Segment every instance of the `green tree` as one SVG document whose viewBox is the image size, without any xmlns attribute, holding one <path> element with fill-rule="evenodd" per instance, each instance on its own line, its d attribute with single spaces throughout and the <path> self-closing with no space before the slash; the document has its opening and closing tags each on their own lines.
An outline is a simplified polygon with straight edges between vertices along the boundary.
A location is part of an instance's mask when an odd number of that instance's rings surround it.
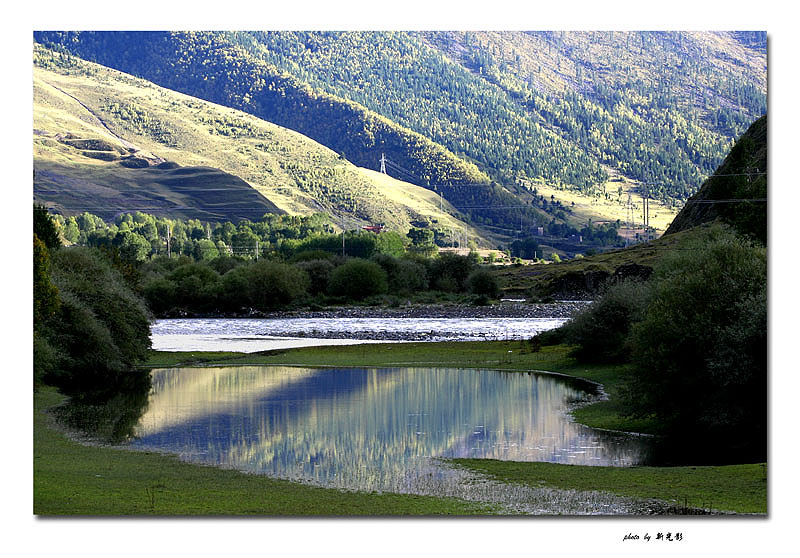
<svg viewBox="0 0 800 558">
<path fill-rule="evenodd" d="M 213 241 L 204 238 L 195 242 L 194 247 L 194 252 L 193 254 L 196 260 L 201 261 L 211 260 L 216 258 L 220 255 L 217 247 Z"/>
<path fill-rule="evenodd" d="M 297 262 L 296 266 L 307 274 L 310 280 L 309 289 L 310 294 L 315 295 L 324 293 L 326 292 L 330 275 L 336 266 L 328 259 L 313 259 Z"/>
<path fill-rule="evenodd" d="M 636 416 L 655 415 L 672 438 L 697 451 L 704 449 L 706 459 L 723 461 L 733 458 L 737 460 L 766 460 L 767 348 L 767 249 L 735 235 L 727 227 L 713 226 L 703 236 L 664 258 L 655 271 L 653 294 L 642 320 L 632 327 L 632 352 L 633 372 L 626 400 L 631 413 Z"/>
<path fill-rule="evenodd" d="M 310 285 L 310 279 L 304 271 L 291 265 L 276 262 L 260 261 L 247 267 L 247 276 L 248 282 L 247 287 L 248 299 L 254 308 L 260 310 L 271 309 L 287 305 L 306 294 Z"/>
<path fill-rule="evenodd" d="M 113 241 L 113 245 L 118 248 L 120 257 L 123 261 L 130 263 L 144 261 L 153 249 L 149 241 L 141 235 L 135 232 L 129 230 L 118 232 Z"/>
<path fill-rule="evenodd" d="M 416 228 L 412 228 L 408 231 L 407 236 L 411 243 L 410 249 L 417 253 L 428 255 L 434 253 L 436 250 L 436 246 L 434 242 L 434 232 L 429 229 Z"/>
<path fill-rule="evenodd" d="M 630 357 L 630 346 L 629 341 L 632 325 L 641 319 L 649 302 L 650 287 L 647 283 L 630 280 L 607 286 L 598 298 L 586 309 L 575 316 L 561 328 L 564 342 L 574 346 L 572 354 L 579 362 L 598 363 L 627 362 Z"/>
<path fill-rule="evenodd" d="M 468 276 L 465 283 L 467 289 L 471 294 L 483 296 L 493 299 L 499 298 L 501 291 L 498 281 L 494 273 L 486 269 L 477 269 Z"/>
<path fill-rule="evenodd" d="M 430 263 L 429 279 L 433 287 L 439 290 L 449 292 L 463 292 L 466 288 L 466 280 L 475 267 L 475 259 L 470 256 L 464 256 L 448 252 L 442 252 Z"/>
<path fill-rule="evenodd" d="M 48 212 L 47 208 L 42 205 L 34 204 L 33 213 L 33 232 L 50 251 L 61 246 L 61 241 L 59 233 L 55 224 Z"/>
<path fill-rule="evenodd" d="M 59 388 L 64 393 L 85 398 L 101 398 L 116 391 L 136 374 L 133 367 L 145 359 L 150 345 L 149 313 L 143 301 L 133 293 L 119 273 L 97 249 L 75 247 L 68 250 L 59 250 L 52 256 L 52 279 L 59 292 L 61 303 L 56 314 L 47 323 L 43 336 L 55 350 L 55 363 L 44 376 L 44 381 Z"/>
<path fill-rule="evenodd" d="M 345 297 L 352 300 L 361 300 L 367 297 L 386 293 L 388 289 L 387 275 L 383 268 L 375 262 L 354 258 L 336 268 L 330 275 L 328 291 L 332 295 Z"/>
<path fill-rule="evenodd" d="M 39 387 L 43 382 L 44 376 L 50 373 L 55 365 L 57 356 L 55 350 L 45 337 L 47 323 L 57 312 L 60 304 L 58 290 L 52 282 L 50 276 L 50 259 L 48 249 L 35 233 L 33 239 L 33 283 L 34 367 L 34 387 Z"/>
<path fill-rule="evenodd" d="M 34 233 L 33 242 L 33 274 L 34 330 L 40 329 L 46 321 L 54 315 L 58 307 L 58 290 L 53 284 L 50 278 L 50 255 L 45 245 Z"/>
</svg>

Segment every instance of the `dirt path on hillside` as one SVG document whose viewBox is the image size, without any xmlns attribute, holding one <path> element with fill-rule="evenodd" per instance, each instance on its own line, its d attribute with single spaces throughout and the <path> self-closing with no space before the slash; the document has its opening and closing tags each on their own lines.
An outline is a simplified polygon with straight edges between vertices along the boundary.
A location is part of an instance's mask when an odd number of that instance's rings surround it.
<svg viewBox="0 0 800 558">
<path fill-rule="evenodd" d="M 55 85 L 46 81 L 46 84 L 72 99 L 91 115 L 110 135 L 122 144 L 125 148 L 129 149 L 132 153 L 136 153 L 142 151 L 140 148 L 126 140 L 112 130 L 104 119 L 88 106 L 75 96 Z M 158 162 L 163 162 L 166 160 L 152 153 L 151 153 L 147 153 Z"/>
</svg>

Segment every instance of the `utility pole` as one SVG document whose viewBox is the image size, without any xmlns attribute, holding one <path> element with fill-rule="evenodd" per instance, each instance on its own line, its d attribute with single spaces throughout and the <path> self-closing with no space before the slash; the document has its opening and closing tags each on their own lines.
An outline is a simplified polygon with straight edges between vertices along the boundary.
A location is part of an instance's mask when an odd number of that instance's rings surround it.
<svg viewBox="0 0 800 558">
<path fill-rule="evenodd" d="M 259 241 L 260 240 L 256 239 L 256 243 L 255 258 L 257 262 L 259 258 Z"/>
<path fill-rule="evenodd" d="M 168 223 L 167 232 L 167 245 L 168 259 L 171 259 L 171 224 Z"/>
<path fill-rule="evenodd" d="M 626 247 L 629 245 L 630 235 L 632 231 L 632 216 L 633 212 L 630 192 L 628 192 L 627 202 L 626 209 L 626 218 L 628 231 L 628 235 L 626 235 Z"/>
<path fill-rule="evenodd" d="M 386 159 L 385 158 L 385 154 L 382 153 L 382 155 L 380 161 L 381 164 L 380 168 L 380 172 L 384 174 L 386 174 L 386 170 L 385 163 Z"/>
</svg>

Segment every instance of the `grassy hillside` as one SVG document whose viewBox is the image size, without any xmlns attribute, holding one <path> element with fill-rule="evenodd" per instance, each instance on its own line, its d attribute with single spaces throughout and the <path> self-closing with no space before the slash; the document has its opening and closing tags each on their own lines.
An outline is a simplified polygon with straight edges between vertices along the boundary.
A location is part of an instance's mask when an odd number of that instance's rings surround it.
<svg viewBox="0 0 800 558">
<path fill-rule="evenodd" d="M 241 112 L 179 94 L 107 68 L 53 52 L 38 45 L 34 48 L 34 191 L 36 198 L 67 213 L 87 210 L 101 216 L 139 209 L 153 214 L 208 219 L 258 218 L 267 211 L 306 215 L 325 211 L 349 228 L 367 223 L 381 223 L 405 233 L 413 222 L 424 221 L 459 230 L 466 224 L 439 209 L 439 202 L 430 191 L 359 168 L 302 135 Z"/>
<path fill-rule="evenodd" d="M 702 32 L 256 32 L 194 33 L 36 32 L 35 39 L 181 91 L 243 110 L 304 133 L 360 166 L 376 169 L 382 152 L 392 161 L 394 175 L 436 190 L 475 223 L 511 236 L 552 220 L 577 226 L 584 219 L 613 220 L 627 210 L 627 195 L 632 192 L 634 206 L 645 187 L 664 205 L 655 212 L 664 218 L 655 226 L 662 231 L 669 216 L 717 166 L 737 136 L 766 109 L 766 33 Z M 553 200 L 580 206 L 576 213 L 538 202 L 531 190 L 541 187 L 552 191 Z"/>
<path fill-rule="evenodd" d="M 655 264 L 662 255 L 677 247 L 688 238 L 696 233 L 696 229 L 664 236 L 658 239 L 626 248 L 562 262 L 496 268 L 492 271 L 497 276 L 506 295 L 517 296 L 521 295 L 533 298 L 575 298 L 584 299 L 593 297 L 606 280 L 614 276 L 629 277 L 647 277 Z"/>
</svg>

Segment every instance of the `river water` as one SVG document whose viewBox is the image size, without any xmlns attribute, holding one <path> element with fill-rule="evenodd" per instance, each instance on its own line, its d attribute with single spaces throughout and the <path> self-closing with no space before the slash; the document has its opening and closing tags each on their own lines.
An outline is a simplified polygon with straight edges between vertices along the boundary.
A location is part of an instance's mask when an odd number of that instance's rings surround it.
<svg viewBox="0 0 800 558">
<path fill-rule="evenodd" d="M 557 327 L 565 322 L 566 318 L 551 317 L 537 318 L 490 317 L 476 318 L 409 318 L 387 317 L 325 318 L 246 319 L 159 319 L 151 326 L 151 337 L 154 349 L 165 351 L 224 351 L 251 352 L 309 346 L 401 341 L 440 341 L 509 340 L 528 339 L 537 333 Z"/>
</svg>

